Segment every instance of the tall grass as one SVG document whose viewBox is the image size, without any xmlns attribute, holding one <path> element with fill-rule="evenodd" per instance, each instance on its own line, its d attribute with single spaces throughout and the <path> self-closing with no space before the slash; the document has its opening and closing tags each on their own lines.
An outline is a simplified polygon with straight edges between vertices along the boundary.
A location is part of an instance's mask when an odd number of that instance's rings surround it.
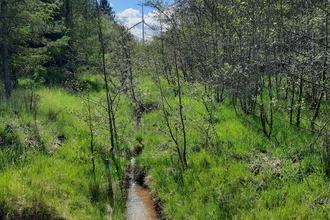
<svg viewBox="0 0 330 220">
<path fill-rule="evenodd" d="M 84 100 L 59 88 L 33 88 L 35 93 L 39 98 L 36 102 L 36 118 L 26 107 L 24 96 L 28 92 L 23 88 L 14 91 L 10 101 L 0 103 L 0 117 L 2 122 L 0 126 L 0 141 L 8 144 L 1 145 L 0 158 L 1 165 L 0 192 L 0 218 L 19 219 L 54 219 L 62 217 L 69 219 L 107 219 L 112 212 L 114 219 L 124 219 L 125 196 L 121 190 L 120 182 L 114 169 L 111 170 L 115 183 L 114 187 L 116 200 L 115 207 L 108 207 L 106 171 L 102 160 L 105 158 L 103 146 L 107 144 L 104 138 L 106 132 L 101 127 L 96 135 L 97 145 L 97 152 L 94 156 L 96 163 L 96 171 L 95 180 L 91 172 L 91 155 L 89 149 L 89 132 L 87 124 L 80 116 L 83 114 Z M 92 96 L 99 97 L 97 92 Z"/>
<path fill-rule="evenodd" d="M 258 126 L 258 119 L 252 116 L 236 115 L 234 108 L 226 101 L 222 103 L 214 104 L 214 126 L 208 136 L 212 141 L 208 148 L 204 145 L 207 125 L 206 117 L 207 113 L 201 102 L 191 97 L 189 88 L 185 88 L 184 104 L 185 122 L 187 126 L 188 142 L 188 170 L 183 172 L 180 168 L 173 144 L 168 135 L 161 110 L 154 111 L 143 116 L 141 120 L 142 125 L 139 131 L 143 136 L 145 149 L 136 161 L 139 166 L 145 167 L 152 180 L 150 186 L 153 193 L 162 202 L 166 219 L 312 219 L 329 219 L 329 213 L 330 201 L 328 197 L 330 184 L 326 177 L 321 156 L 322 147 L 320 141 L 314 142 L 315 138 L 309 131 L 292 126 L 284 126 L 281 120 L 274 121 L 273 136 L 269 139 L 265 138 Z M 173 108 L 168 108 L 171 119 L 175 121 L 177 106 L 177 101 L 170 91 L 167 91 L 167 101 Z"/>
<path fill-rule="evenodd" d="M 125 192 L 121 190 L 122 185 L 121 181 L 128 163 L 130 149 L 136 145 L 143 145 L 144 149 L 136 159 L 137 166 L 147 172 L 151 191 L 163 207 L 164 215 L 168 219 L 328 219 L 330 206 L 329 192 L 330 184 L 327 177 L 327 145 L 323 146 L 310 132 L 293 126 L 283 125 L 280 120 L 275 120 L 272 138 L 266 139 L 258 126 L 258 118 L 242 115 L 238 116 L 229 101 L 218 103 L 206 102 L 213 114 L 208 113 L 198 94 L 203 92 L 202 87 L 194 86 L 194 92 L 188 85 L 184 85 L 183 110 L 187 134 L 187 148 L 188 169 L 183 171 L 172 139 L 169 134 L 159 100 L 159 87 L 150 80 L 136 81 L 137 104 L 124 95 L 116 103 L 116 116 L 119 146 L 116 152 L 118 157 L 118 173 L 112 163 L 111 168 L 115 192 L 115 206 L 109 209 L 107 194 L 107 180 L 103 160 L 108 157 L 110 148 L 107 127 L 105 121 L 106 114 L 102 105 L 104 96 L 97 88 L 90 91 L 90 97 L 93 102 L 92 110 L 95 153 L 91 156 L 90 147 L 90 132 L 86 119 L 86 96 L 81 92 L 79 96 L 58 88 L 30 88 L 16 90 L 9 102 L 5 101 L 0 103 L 0 140 L 1 144 L 0 159 L 0 217 L 8 216 L 12 219 L 27 218 L 41 218 L 54 219 L 62 216 L 68 219 L 106 219 L 110 212 L 114 213 L 113 219 L 125 219 Z M 178 126 L 178 101 L 172 88 L 166 86 L 166 81 L 161 79 L 167 101 L 166 110 L 172 127 Z M 94 178 L 91 161 L 92 156 L 95 160 L 96 172 Z M 136 111 L 142 110 L 140 121 L 137 127 Z M 27 108 L 29 100 L 33 100 L 34 110 Z"/>
</svg>

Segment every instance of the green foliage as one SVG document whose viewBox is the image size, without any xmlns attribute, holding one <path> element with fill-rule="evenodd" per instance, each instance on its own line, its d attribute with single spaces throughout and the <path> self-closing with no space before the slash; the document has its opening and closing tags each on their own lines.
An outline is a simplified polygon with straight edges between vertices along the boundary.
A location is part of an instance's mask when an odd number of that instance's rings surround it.
<svg viewBox="0 0 330 220">
<path fill-rule="evenodd" d="M 9 60 L 13 83 L 18 85 L 10 100 L 2 99 L 0 106 L 0 170 L 0 218 L 19 219 L 106 219 L 112 211 L 114 219 L 124 219 L 126 196 L 122 187 L 129 156 L 135 155 L 137 165 L 150 176 L 148 186 L 162 206 L 165 219 L 328 219 L 330 206 L 329 193 L 329 138 L 326 132 L 322 142 L 320 137 L 328 122 L 327 55 L 327 12 L 330 5 L 315 2 L 215 1 L 178 1 L 179 7 L 161 19 L 165 29 L 147 45 L 135 43 L 125 29 L 115 21 L 108 1 L 99 2 L 104 13 L 97 16 L 97 1 L 74 0 L 66 1 L 26 0 L 25 4 L 15 1 L 8 1 L 8 19 L 0 20 L 3 27 L 8 26 Z M 109 123 L 112 129 L 115 146 L 111 169 L 115 194 L 115 207 L 108 207 L 108 188 L 103 161 L 110 156 Z M 187 166 L 182 166 L 182 149 L 186 149 Z M 160 2 L 147 2 L 161 9 Z M 95 163 L 95 175 L 92 174 L 92 158 Z M 107 82 L 110 90 L 103 94 Z"/>
<path fill-rule="evenodd" d="M 96 141 L 100 143 L 97 147 L 95 155 L 96 167 L 96 179 L 94 180 L 91 174 L 90 157 L 88 142 L 88 128 L 86 123 L 78 119 L 73 113 L 82 109 L 81 100 L 62 89 L 52 88 L 35 88 L 34 93 L 40 97 L 37 107 L 38 114 L 35 120 L 25 107 L 23 94 L 31 92 L 28 86 L 27 90 L 22 88 L 13 92 L 13 99 L 9 102 L 2 102 L 0 106 L 0 117 L 5 123 L 0 126 L 1 147 L 0 156 L 1 163 L 0 198 L 0 218 L 7 216 L 11 219 L 57 219 L 61 218 L 76 219 L 106 219 L 110 209 L 107 205 L 107 180 L 105 172 L 101 145 L 107 141 L 103 141 L 104 133 L 97 135 Z M 112 208 L 115 219 L 123 219 L 124 205 L 122 194 L 115 170 L 112 170 L 115 183 L 116 206 Z M 99 134 L 103 130 L 99 129 Z"/>
<path fill-rule="evenodd" d="M 329 131 L 326 131 L 325 135 L 324 136 L 323 146 L 322 155 L 322 160 L 325 171 L 326 174 L 329 179 L 330 177 L 330 136 Z"/>
<path fill-rule="evenodd" d="M 162 110 L 153 111 L 142 116 L 141 125 L 138 136 L 143 135 L 145 149 L 137 158 L 136 163 L 147 168 L 147 172 L 153 180 L 150 186 L 153 193 L 161 201 L 166 218 L 171 219 L 229 219 L 233 218 L 246 219 L 258 218 L 291 219 L 292 217 L 303 218 L 327 218 L 328 214 L 325 210 L 330 204 L 326 198 L 329 185 L 322 170 L 323 165 L 319 154 L 309 146 L 314 137 L 307 131 L 289 126 L 284 126 L 279 120 L 275 125 L 274 138 L 266 139 L 255 126 L 253 117 L 238 117 L 230 102 L 214 105 L 214 132 L 210 132 L 208 138 L 213 141 L 209 146 L 203 145 L 203 130 L 209 121 L 204 120 L 207 113 L 203 104 L 198 102 L 199 99 L 190 99 L 188 91 L 184 96 L 185 121 L 187 126 L 188 152 L 188 170 L 184 172 L 180 168 L 175 148 L 168 135 Z M 167 110 L 173 123 L 175 119 L 176 109 L 176 98 L 170 93 L 166 93 L 167 103 L 173 107 Z M 316 147 L 320 147 L 319 142 Z"/>
<path fill-rule="evenodd" d="M 112 10 L 112 6 L 111 8 L 109 1 L 108 3 L 108 0 L 101 0 L 100 3 L 101 8 L 104 13 L 109 16 L 114 17 L 114 13 L 116 13 Z"/>
</svg>

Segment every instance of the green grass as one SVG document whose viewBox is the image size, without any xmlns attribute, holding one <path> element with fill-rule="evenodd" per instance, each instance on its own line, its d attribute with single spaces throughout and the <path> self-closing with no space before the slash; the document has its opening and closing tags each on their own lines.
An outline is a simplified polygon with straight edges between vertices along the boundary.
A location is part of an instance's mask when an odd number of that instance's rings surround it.
<svg viewBox="0 0 330 220">
<path fill-rule="evenodd" d="M 115 192 L 114 219 L 125 219 L 125 193 L 120 190 L 121 179 L 128 164 L 128 151 L 136 145 L 144 144 L 144 150 L 136 159 L 137 166 L 146 171 L 152 182 L 148 184 L 152 193 L 160 202 L 166 219 L 330 219 L 329 182 L 325 174 L 324 161 L 322 161 L 322 143 L 308 131 L 288 124 L 288 117 L 279 113 L 275 113 L 273 134 L 269 139 L 265 138 L 260 128 L 260 119 L 242 114 L 238 117 L 230 102 L 216 103 L 207 100 L 201 101 L 205 92 L 203 86 L 183 84 L 183 110 L 187 139 L 187 154 L 188 170 L 182 171 L 175 144 L 170 135 L 161 106 L 160 93 L 156 83 L 150 80 L 135 79 L 138 103 L 134 103 L 124 94 L 115 102 L 119 147 L 116 151 L 119 165 L 119 173 L 111 166 Z M 8 215 L 13 219 L 20 217 L 30 218 L 35 217 L 51 219 L 62 216 L 72 219 L 106 219 L 109 211 L 107 195 L 107 181 L 103 160 L 107 157 L 110 147 L 104 108 L 105 94 L 98 89 L 103 87 L 96 77 L 86 78 L 82 77 L 79 81 L 90 80 L 95 83 L 90 95 L 94 134 L 96 170 L 95 181 L 91 172 L 90 134 L 87 122 L 87 90 L 82 89 L 78 96 L 56 87 L 50 88 L 39 87 L 15 90 L 12 100 L 1 102 L 0 109 L 0 141 L 5 144 L 0 152 L 1 171 L 0 188 L 0 216 Z M 182 150 L 182 136 L 178 97 L 164 79 L 160 78 L 167 100 L 166 109 L 172 130 Z M 148 110 L 142 112 L 140 124 L 136 126 L 136 111 L 144 108 Z M 205 102 L 212 111 L 212 116 L 206 113 Z M 59 137 L 64 137 L 60 147 L 55 144 Z M 214 123 L 209 126 L 210 119 Z"/>
<path fill-rule="evenodd" d="M 273 135 L 270 139 L 265 138 L 261 130 L 257 128 L 260 122 L 251 116 L 238 117 L 228 101 L 214 105 L 214 130 L 210 130 L 209 137 L 210 145 L 205 148 L 205 130 L 207 126 L 205 106 L 187 92 L 184 96 L 184 110 L 187 134 L 188 156 L 188 169 L 183 173 L 179 165 L 177 154 L 166 127 L 162 111 L 160 110 L 144 115 L 142 119 L 142 125 L 139 132 L 143 135 L 145 149 L 136 161 L 139 166 L 147 168 L 147 172 L 152 178 L 151 190 L 162 203 L 164 212 L 167 219 L 328 219 L 330 214 L 329 209 L 330 204 L 329 195 L 330 184 L 326 177 L 322 166 L 321 153 L 322 146 L 318 140 L 312 148 L 310 145 L 316 137 L 306 130 L 285 124 L 282 119 L 274 122 Z M 167 108 L 173 128 L 176 120 L 178 122 L 178 98 L 168 94 L 167 98 L 172 108 Z M 189 91 L 186 87 L 184 91 Z"/>
<path fill-rule="evenodd" d="M 0 153 L 1 168 L 0 191 L 0 218 L 7 216 L 11 219 L 54 219 L 61 216 L 71 219 L 106 219 L 109 214 L 109 202 L 107 196 L 108 184 L 103 160 L 106 156 L 104 152 L 108 143 L 104 138 L 107 132 L 101 127 L 95 129 L 95 143 L 96 179 L 94 180 L 91 170 L 91 156 L 89 148 L 90 140 L 88 126 L 84 119 L 84 99 L 71 94 L 60 88 L 41 88 L 33 88 L 33 96 L 31 90 L 19 89 L 13 92 L 11 100 L 0 105 L 0 117 L 2 122 L 0 126 L 1 142 L 5 137 L 8 143 Z M 112 168 L 115 194 L 115 206 L 112 207 L 115 219 L 124 219 L 125 205 L 125 195 L 120 189 L 118 176 L 114 168 Z M 27 97 L 36 99 L 36 117 L 26 107 Z M 64 137 L 59 146 L 55 144 L 59 136 Z M 101 93 L 94 93 L 92 97 L 99 99 Z M 6 127 L 11 129 L 11 133 L 6 129 Z"/>
</svg>

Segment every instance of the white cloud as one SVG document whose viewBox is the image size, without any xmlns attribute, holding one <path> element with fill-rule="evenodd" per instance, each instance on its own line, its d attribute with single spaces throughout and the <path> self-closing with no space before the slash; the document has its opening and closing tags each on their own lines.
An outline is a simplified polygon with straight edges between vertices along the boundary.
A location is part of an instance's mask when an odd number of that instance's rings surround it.
<svg viewBox="0 0 330 220">
<path fill-rule="evenodd" d="M 125 10 L 125 11 L 117 13 L 117 18 L 121 19 L 125 19 L 136 18 L 140 13 L 138 12 L 140 11 L 132 8 L 129 8 Z"/>
<path fill-rule="evenodd" d="M 130 29 L 130 32 L 139 39 L 142 39 L 142 13 L 138 10 L 131 8 L 129 8 L 124 11 L 116 14 L 116 17 L 119 22 L 123 24 L 126 28 Z M 155 11 L 153 11 L 144 15 L 144 17 L 145 23 L 152 27 L 160 25 L 159 24 Z M 151 30 L 146 24 L 145 27 L 145 38 L 147 39 L 151 37 L 151 36 L 155 34 L 155 31 Z M 136 24 L 141 23 L 138 25 Z M 136 26 L 133 28 L 131 27 Z"/>
<path fill-rule="evenodd" d="M 147 15 L 146 17 L 145 15 L 145 22 L 152 27 L 153 26 L 157 26 L 159 25 L 158 16 L 156 11 L 151 11 L 153 12 L 149 12 Z"/>
</svg>

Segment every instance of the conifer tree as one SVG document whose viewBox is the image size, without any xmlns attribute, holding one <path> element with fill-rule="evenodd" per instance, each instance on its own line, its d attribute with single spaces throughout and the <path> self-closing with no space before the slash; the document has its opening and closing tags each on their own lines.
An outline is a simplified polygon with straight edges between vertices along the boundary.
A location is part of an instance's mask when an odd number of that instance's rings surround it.
<svg viewBox="0 0 330 220">
<path fill-rule="evenodd" d="M 109 0 L 100 0 L 100 5 L 103 12 L 107 15 L 109 15 L 109 16 L 114 18 L 115 14 L 114 16 L 114 12 L 108 1 Z"/>
</svg>

